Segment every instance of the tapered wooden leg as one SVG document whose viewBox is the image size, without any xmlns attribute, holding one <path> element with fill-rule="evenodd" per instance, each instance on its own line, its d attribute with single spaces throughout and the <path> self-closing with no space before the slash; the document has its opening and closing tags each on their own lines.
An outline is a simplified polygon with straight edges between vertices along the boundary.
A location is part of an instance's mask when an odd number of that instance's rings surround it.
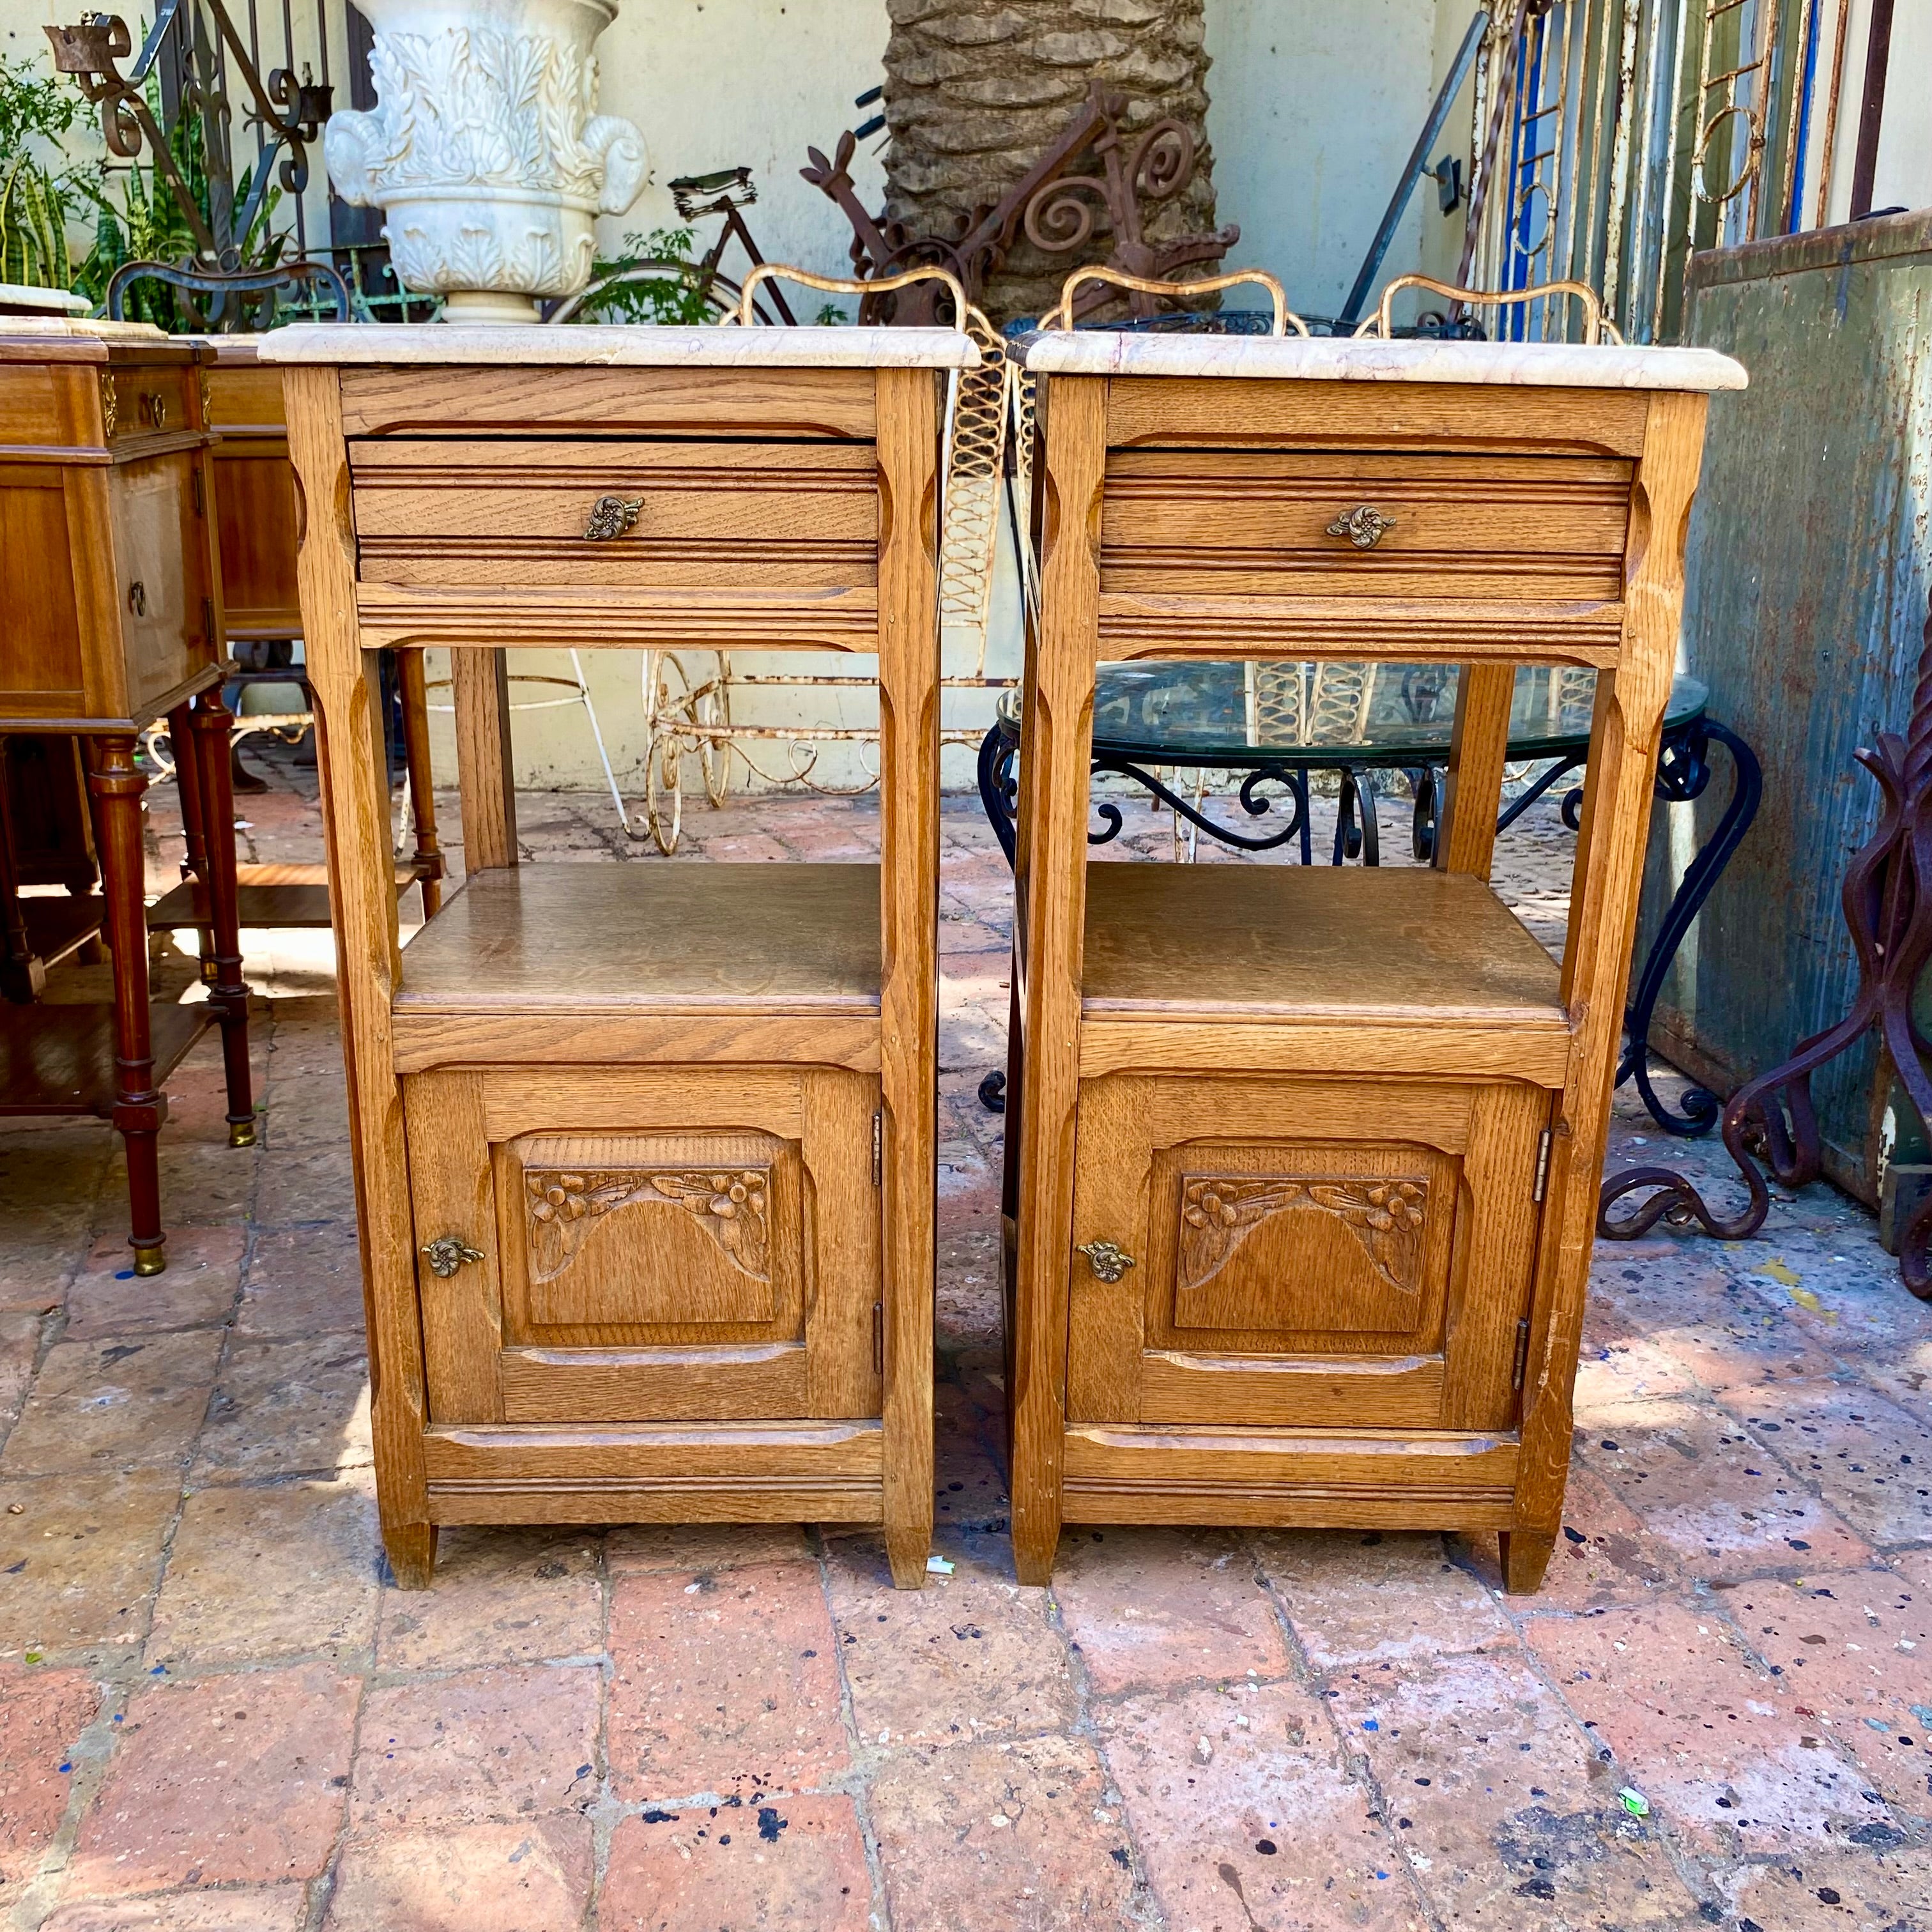
<svg viewBox="0 0 1932 1932">
<path fill-rule="evenodd" d="M 210 688 L 196 698 L 191 722 L 201 809 L 203 853 L 200 875 L 211 907 L 210 999 L 220 1022 L 228 1106 L 227 1118 L 230 1147 L 253 1146 L 256 1134 L 248 1040 L 248 989 L 242 972 L 230 756 L 232 718 L 217 690 Z"/>
<path fill-rule="evenodd" d="M 424 1522 L 386 1525 L 383 1532 L 384 1549 L 398 1588 L 406 1590 L 424 1590 L 430 1586 L 436 1552 L 438 1532 L 436 1525 Z"/>
<path fill-rule="evenodd" d="M 127 1156 L 134 1273 L 142 1276 L 158 1274 L 165 1268 L 164 1235 L 160 1223 L 157 1136 L 166 1114 L 165 1099 L 155 1088 L 150 1029 L 148 937 L 146 922 L 140 803 L 147 782 L 135 765 L 136 740 L 130 734 L 94 740 L 88 784 L 94 808 L 114 974 L 116 1059 L 116 1102 L 111 1118 L 124 1142 Z"/>
<path fill-rule="evenodd" d="M 441 904 L 443 860 L 440 853 L 434 804 L 424 673 L 421 650 L 406 650 L 397 653 L 398 673 L 400 693 L 405 756 L 415 835 L 413 861 L 418 873 L 425 919 L 434 917 Z"/>
<path fill-rule="evenodd" d="M 1556 1540 L 1555 1534 L 1520 1530 L 1498 1532 L 1499 1558 L 1505 1590 L 1511 1594 L 1532 1595 L 1539 1590 Z"/>
</svg>

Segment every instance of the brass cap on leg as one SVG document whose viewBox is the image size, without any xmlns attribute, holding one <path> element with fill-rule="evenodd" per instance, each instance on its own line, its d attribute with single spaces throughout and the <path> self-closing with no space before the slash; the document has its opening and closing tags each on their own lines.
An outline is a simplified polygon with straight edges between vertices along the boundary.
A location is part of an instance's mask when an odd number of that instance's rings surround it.
<svg viewBox="0 0 1932 1932">
<path fill-rule="evenodd" d="M 229 1144 L 232 1149 L 254 1147 L 257 1140 L 256 1124 L 253 1118 L 240 1120 L 231 1120 L 229 1124 Z"/>
<path fill-rule="evenodd" d="M 166 1264 L 165 1251 L 162 1245 L 156 1244 L 151 1246 L 135 1246 L 133 1268 L 135 1276 L 145 1277 L 158 1275 L 164 1270 Z"/>
</svg>

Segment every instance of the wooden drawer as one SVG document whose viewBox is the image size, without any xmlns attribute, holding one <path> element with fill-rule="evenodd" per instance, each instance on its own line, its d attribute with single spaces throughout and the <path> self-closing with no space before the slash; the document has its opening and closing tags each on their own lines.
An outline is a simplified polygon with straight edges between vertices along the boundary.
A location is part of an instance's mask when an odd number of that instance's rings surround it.
<svg viewBox="0 0 1932 1932">
<path fill-rule="evenodd" d="M 880 1294 L 879 1196 L 872 1171 L 877 1078 L 830 1069 L 604 1067 L 568 1072 L 499 1066 L 411 1075 L 402 1084 L 431 1412 L 436 1421 L 580 1424 L 877 1416 L 880 1408 L 874 1312 Z"/>
<path fill-rule="evenodd" d="M 104 405 L 106 400 L 106 386 L 111 386 L 113 400 L 111 423 L 106 425 L 110 442 L 118 445 L 134 439 L 194 430 L 196 427 L 196 388 L 199 371 L 191 367 L 136 368 L 118 369 L 105 380 Z"/>
<path fill-rule="evenodd" d="M 1102 591 L 1156 596 L 1282 595 L 1614 601 L 1621 597 L 1632 465 L 1620 458 L 1354 452 L 1114 450 L 1108 460 L 1100 566 Z"/>
<path fill-rule="evenodd" d="M 778 442 L 460 440 L 364 440 L 350 445 L 361 578 L 392 584 L 836 589 L 874 585 L 880 518 L 875 452 L 870 446 Z"/>
</svg>

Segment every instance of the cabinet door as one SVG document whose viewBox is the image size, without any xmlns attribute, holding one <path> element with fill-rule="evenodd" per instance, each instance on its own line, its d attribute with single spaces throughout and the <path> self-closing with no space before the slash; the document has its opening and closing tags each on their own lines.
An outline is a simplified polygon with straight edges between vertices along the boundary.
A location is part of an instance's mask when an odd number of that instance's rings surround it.
<svg viewBox="0 0 1932 1932">
<path fill-rule="evenodd" d="M 1111 1076 L 1083 1084 L 1078 1108 L 1067 1406 L 1070 1420 L 1275 1426 L 1496 1429 L 1514 1424 L 1516 1368 L 1540 1212 L 1533 1197 L 1551 1096 L 1524 1083 Z"/>
<path fill-rule="evenodd" d="M 432 1419 L 441 1422 L 572 1423 L 872 1417 L 880 1412 L 876 1335 L 880 1278 L 878 1196 L 872 1172 L 877 1080 L 831 1070 L 520 1070 L 435 1071 L 405 1079 L 404 1100 Z"/>
</svg>

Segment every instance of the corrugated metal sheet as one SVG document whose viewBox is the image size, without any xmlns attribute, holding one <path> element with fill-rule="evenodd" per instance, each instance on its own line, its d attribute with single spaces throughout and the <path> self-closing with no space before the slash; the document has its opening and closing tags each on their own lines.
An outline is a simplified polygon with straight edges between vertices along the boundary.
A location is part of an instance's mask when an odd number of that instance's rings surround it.
<svg viewBox="0 0 1932 1932">
<path fill-rule="evenodd" d="M 1688 272 L 1684 339 L 1735 355 L 1750 372 L 1748 392 L 1713 397 L 1702 488 L 1690 542 L 1682 662 L 1711 687 L 1711 712 L 1745 736 L 1762 759 L 1766 788 L 1761 813 L 1684 948 L 1652 1035 L 1656 1048 L 1725 1094 L 1844 1013 L 1856 978 L 1837 898 L 1846 860 L 1875 824 L 1877 790 L 1852 758 L 1880 730 L 1904 730 L 1932 573 L 1932 212 L 1918 212 L 1698 255 Z M 1826 1070 L 1814 1086 L 1832 1177 L 1869 1199 L 1874 1186 L 1874 1057 L 1869 1049 Z M 1720 751 L 1718 775 L 1701 801 L 1658 808 L 1646 896 L 1647 926 L 1721 807 L 1730 776 Z"/>
</svg>

